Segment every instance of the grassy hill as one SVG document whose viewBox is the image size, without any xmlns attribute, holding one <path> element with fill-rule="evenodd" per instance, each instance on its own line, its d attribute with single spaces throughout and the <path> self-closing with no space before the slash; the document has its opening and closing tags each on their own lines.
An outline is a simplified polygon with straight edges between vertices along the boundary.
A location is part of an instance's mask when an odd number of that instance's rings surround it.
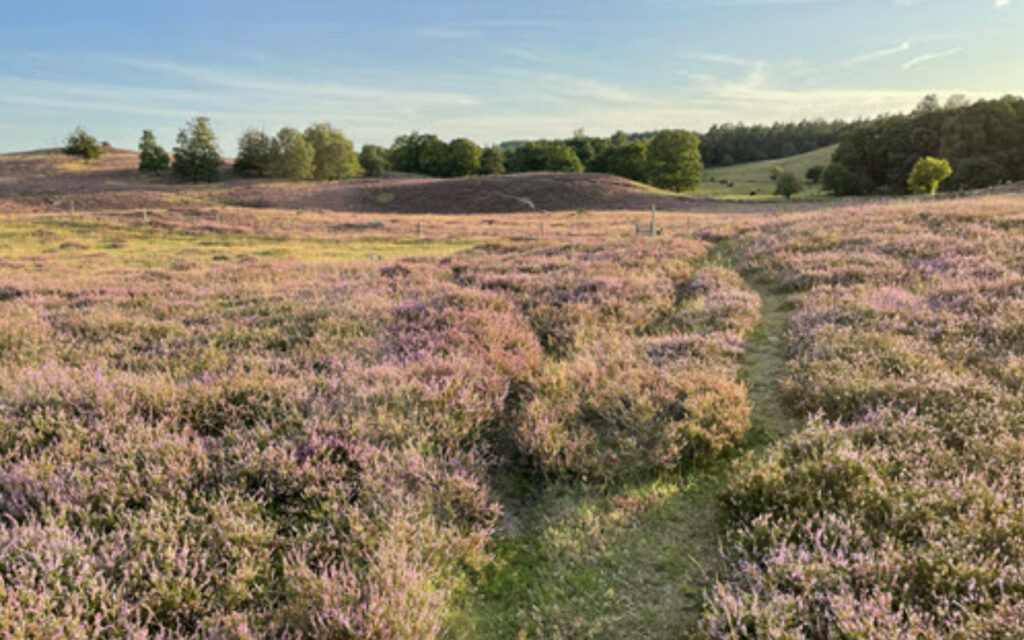
<svg viewBox="0 0 1024 640">
<path fill-rule="evenodd" d="M 828 165 L 837 145 L 831 145 L 813 151 L 783 158 L 706 169 L 704 173 L 704 182 L 695 195 L 714 197 L 758 197 L 773 196 L 774 184 L 769 177 L 773 166 L 779 165 L 802 178 L 808 169 L 815 165 Z M 821 195 L 820 185 L 807 185 L 807 189 L 797 197 L 805 197 Z"/>
</svg>

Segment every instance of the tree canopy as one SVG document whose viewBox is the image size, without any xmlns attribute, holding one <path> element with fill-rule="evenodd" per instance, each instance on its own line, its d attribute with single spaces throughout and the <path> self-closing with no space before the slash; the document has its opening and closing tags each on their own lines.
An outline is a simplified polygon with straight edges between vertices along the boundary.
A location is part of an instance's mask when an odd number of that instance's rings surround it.
<svg viewBox="0 0 1024 640">
<path fill-rule="evenodd" d="M 907 184 L 912 193 L 925 194 L 925 193 L 933 195 L 937 192 L 940 183 L 951 176 L 953 171 L 948 160 L 931 157 L 922 157 L 914 165 L 907 180 Z"/>
<path fill-rule="evenodd" d="M 314 151 L 312 171 L 312 178 L 319 180 L 334 180 L 358 176 L 362 170 L 352 142 L 339 130 L 326 123 L 320 123 L 309 126 L 303 134 L 306 141 L 310 144 Z"/>
<path fill-rule="evenodd" d="M 936 98 L 927 97 L 911 114 L 884 116 L 853 126 L 843 134 L 830 166 L 823 177 L 827 189 L 839 195 L 896 194 L 906 192 L 906 178 L 919 158 L 928 156 L 947 158 L 954 173 L 946 186 L 953 189 L 985 187 L 1006 180 L 1024 180 L 1024 97 L 1005 96 L 999 99 L 968 103 L 960 98 L 950 99 L 944 107 Z"/>
<path fill-rule="evenodd" d="M 289 179 L 311 179 L 314 175 L 314 165 L 315 149 L 297 129 L 286 127 L 280 130 L 271 142 L 271 149 L 270 172 L 273 177 Z"/>
<path fill-rule="evenodd" d="M 152 131 L 147 129 L 143 131 L 138 148 L 139 148 L 139 171 L 156 173 L 168 169 L 170 164 L 170 159 L 169 155 L 165 149 L 157 143 L 156 138 Z"/>
<path fill-rule="evenodd" d="M 202 181 L 212 182 L 220 179 L 220 170 L 222 161 L 218 144 L 208 118 L 201 116 L 189 121 L 184 128 L 179 131 L 175 148 L 172 169 L 173 173 L 180 178 L 197 182 Z"/>
<path fill-rule="evenodd" d="M 646 174 L 648 182 L 655 186 L 680 192 L 694 189 L 700 186 L 703 168 L 699 149 L 700 139 L 695 134 L 681 130 L 670 130 L 661 132 L 655 136 L 648 147 L 648 158 Z"/>
<path fill-rule="evenodd" d="M 479 146 L 467 138 L 459 138 L 450 142 L 448 146 L 448 175 L 454 177 L 468 176 L 477 174 L 481 169 L 482 152 Z"/>
<path fill-rule="evenodd" d="M 365 174 L 370 177 L 379 177 L 390 168 L 386 149 L 378 145 L 367 144 L 363 146 L 359 156 L 359 162 Z"/>
<path fill-rule="evenodd" d="M 243 133 L 238 142 L 238 150 L 233 169 L 236 173 L 244 175 L 253 175 L 261 177 L 269 174 L 271 154 L 271 138 L 263 130 L 251 128 Z"/>
</svg>

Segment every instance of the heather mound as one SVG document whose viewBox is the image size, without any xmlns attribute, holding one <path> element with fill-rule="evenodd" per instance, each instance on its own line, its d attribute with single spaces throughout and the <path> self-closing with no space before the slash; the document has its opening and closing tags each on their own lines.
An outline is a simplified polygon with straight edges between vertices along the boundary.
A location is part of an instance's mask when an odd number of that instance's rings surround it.
<svg viewBox="0 0 1024 640">
<path fill-rule="evenodd" d="M 580 208 L 600 210 L 642 210 L 656 204 L 661 210 L 691 210 L 699 200 L 656 192 L 624 178 L 603 174 L 530 173 L 448 179 L 409 177 L 359 180 L 326 184 L 316 184 L 265 182 L 234 186 L 223 195 L 233 204 L 282 208 L 318 208 L 342 211 L 404 213 L 507 213 L 537 211 L 562 211 Z"/>
</svg>

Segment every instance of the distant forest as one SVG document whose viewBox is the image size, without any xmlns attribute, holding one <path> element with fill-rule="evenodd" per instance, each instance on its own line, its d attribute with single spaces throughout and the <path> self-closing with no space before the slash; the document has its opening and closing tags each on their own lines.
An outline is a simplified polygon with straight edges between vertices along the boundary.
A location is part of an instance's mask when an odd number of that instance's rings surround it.
<svg viewBox="0 0 1024 640">
<path fill-rule="evenodd" d="M 982 188 L 1010 181 L 1024 180 L 1024 98 L 1013 96 L 971 103 L 955 96 L 943 106 L 935 96 L 927 96 L 911 114 L 882 116 L 853 125 L 843 132 L 831 164 L 823 175 L 825 188 L 838 195 L 901 194 L 907 192 L 907 177 L 916 161 L 923 156 L 942 157 L 950 162 L 954 173 L 941 187 L 946 191 Z"/>
</svg>

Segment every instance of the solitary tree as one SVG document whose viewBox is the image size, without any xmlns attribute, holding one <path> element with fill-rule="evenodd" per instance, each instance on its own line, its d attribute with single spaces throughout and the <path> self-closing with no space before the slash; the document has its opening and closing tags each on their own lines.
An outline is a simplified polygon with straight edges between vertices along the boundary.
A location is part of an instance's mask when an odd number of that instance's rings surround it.
<svg viewBox="0 0 1024 640">
<path fill-rule="evenodd" d="M 314 148 L 299 131 L 293 128 L 286 127 L 281 129 L 271 143 L 271 151 L 270 172 L 273 177 L 292 179 L 311 179 L 314 174 L 314 162 L 315 152 Z"/>
<path fill-rule="evenodd" d="M 455 177 L 459 177 L 471 175 L 478 173 L 481 167 L 482 153 L 480 147 L 470 140 L 463 138 L 452 140 L 448 145 L 449 175 Z"/>
<path fill-rule="evenodd" d="M 776 187 L 775 194 L 785 196 L 788 200 L 794 195 L 804 190 L 804 185 L 798 176 L 789 170 L 784 170 L 776 176 L 775 181 Z"/>
<path fill-rule="evenodd" d="M 336 180 L 342 178 L 355 177 L 360 174 L 361 168 L 358 157 L 351 141 L 346 138 L 340 130 L 336 129 L 327 123 L 319 123 L 308 127 L 303 135 L 314 150 L 312 177 L 318 180 Z"/>
<path fill-rule="evenodd" d="M 648 146 L 647 178 L 649 183 L 655 186 L 680 192 L 697 188 L 700 184 L 703 168 L 699 148 L 700 140 L 695 134 L 681 130 L 669 130 L 658 133 Z"/>
<path fill-rule="evenodd" d="M 953 172 L 949 162 L 943 159 L 927 156 L 919 159 L 914 165 L 908 178 L 907 183 L 912 193 L 923 194 L 927 193 L 933 195 L 937 192 L 940 183 L 951 176 Z"/>
<path fill-rule="evenodd" d="M 185 128 L 179 131 L 174 152 L 172 171 L 180 178 L 197 182 L 201 181 L 212 182 L 220 179 L 220 169 L 222 161 L 215 135 L 211 127 L 209 117 L 197 117 L 187 123 Z"/>
<path fill-rule="evenodd" d="M 244 132 L 238 143 L 238 152 L 233 168 L 236 173 L 246 175 L 264 176 L 269 173 L 271 156 L 271 137 L 261 130 L 252 128 Z"/>
<path fill-rule="evenodd" d="M 485 175 L 496 174 L 501 174 L 505 173 L 504 159 L 505 155 L 503 151 L 498 147 L 488 147 L 482 151 L 480 173 Z"/>
<path fill-rule="evenodd" d="M 89 160 L 96 159 L 100 157 L 102 153 L 102 148 L 97 139 L 88 133 L 83 127 L 79 126 L 66 138 L 65 145 L 62 150 L 65 154 L 79 157 Z"/>
<path fill-rule="evenodd" d="M 364 145 L 359 156 L 359 162 L 363 170 L 367 176 L 374 177 L 380 176 L 390 168 L 386 150 L 382 146 L 368 144 Z"/>
<path fill-rule="evenodd" d="M 169 168 L 170 163 L 170 159 L 168 154 L 164 148 L 157 144 L 155 136 L 151 130 L 144 130 L 139 145 L 139 171 L 158 173 Z"/>
</svg>

